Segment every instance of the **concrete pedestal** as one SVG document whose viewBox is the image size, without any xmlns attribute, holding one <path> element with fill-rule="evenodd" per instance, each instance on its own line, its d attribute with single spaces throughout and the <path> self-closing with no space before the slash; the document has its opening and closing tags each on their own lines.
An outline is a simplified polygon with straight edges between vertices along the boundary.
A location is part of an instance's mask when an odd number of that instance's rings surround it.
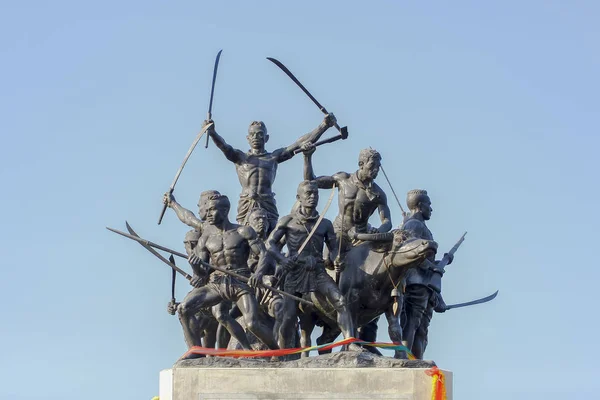
<svg viewBox="0 0 600 400">
<path fill-rule="evenodd" d="M 220 360 L 216 363 L 208 361 L 200 361 L 200 365 L 186 364 L 177 366 L 160 372 L 160 400 L 166 400 L 267 399 L 271 400 L 280 399 L 374 399 L 431 400 L 432 378 L 425 373 L 427 369 L 418 364 L 413 367 L 377 367 L 378 362 L 365 367 L 355 364 L 348 367 L 347 363 L 318 363 L 313 367 L 288 367 L 288 363 L 250 362 L 236 360 L 229 363 Z M 452 400 L 452 373 L 444 370 L 448 400 Z"/>
</svg>

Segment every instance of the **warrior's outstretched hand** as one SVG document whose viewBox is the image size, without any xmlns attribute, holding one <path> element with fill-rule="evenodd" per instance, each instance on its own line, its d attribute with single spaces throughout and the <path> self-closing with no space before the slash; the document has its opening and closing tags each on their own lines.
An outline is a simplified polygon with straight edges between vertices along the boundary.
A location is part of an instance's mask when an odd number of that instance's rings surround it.
<svg viewBox="0 0 600 400">
<path fill-rule="evenodd" d="M 215 128 L 214 122 L 211 118 L 210 120 L 204 120 L 202 125 L 202 129 L 207 129 L 207 133 L 209 134 L 213 132 L 214 132 Z M 210 124 L 212 124 L 213 125 L 207 128 L 205 127 Z"/>
<path fill-rule="evenodd" d="M 324 121 L 323 121 L 325 125 L 329 127 L 333 127 L 337 122 L 337 120 L 333 113 L 330 113 L 325 115 Z"/>
<path fill-rule="evenodd" d="M 174 302 L 169 302 L 167 308 L 167 312 L 171 315 L 175 315 L 175 314 L 180 303 Z"/>
<path fill-rule="evenodd" d="M 166 206 L 171 207 L 171 203 L 176 201 L 172 193 L 171 193 L 168 192 L 164 194 L 163 199 L 163 204 L 168 205 Z"/>
<path fill-rule="evenodd" d="M 311 141 L 307 141 L 303 143 L 302 143 L 300 147 L 300 151 L 302 151 L 306 156 L 310 156 L 311 155 L 316 151 L 316 146 Z"/>
</svg>

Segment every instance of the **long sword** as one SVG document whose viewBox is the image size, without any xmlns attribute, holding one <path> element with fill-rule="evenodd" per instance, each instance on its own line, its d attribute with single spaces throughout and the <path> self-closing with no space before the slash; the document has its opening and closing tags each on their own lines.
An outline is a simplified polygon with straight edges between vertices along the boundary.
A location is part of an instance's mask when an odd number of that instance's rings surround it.
<svg viewBox="0 0 600 400">
<path fill-rule="evenodd" d="M 325 114 L 329 114 L 328 112 L 314 97 L 303 85 L 291 72 L 290 70 L 279 61 L 271 57 L 267 57 L 268 60 L 272 62 L 277 66 L 291 79 L 296 83 L 321 111 Z M 346 126 L 340 128 L 336 121 L 334 127 L 341 133 L 340 137 L 344 139 L 348 137 L 348 131 Z"/>
<path fill-rule="evenodd" d="M 450 310 L 451 309 L 464 307 L 488 302 L 494 299 L 497 295 L 499 291 L 497 290 L 496 292 L 490 295 L 483 298 L 467 302 L 454 304 L 450 305 L 447 305 L 446 310 Z"/>
<path fill-rule="evenodd" d="M 212 106 L 213 102 L 215 85 L 216 81 L 218 67 L 221 54 L 223 50 L 220 50 L 217 55 L 215 61 L 214 69 L 213 70 L 213 76 L 211 90 L 209 105 L 209 107 L 207 115 L 207 120 L 211 120 L 212 118 Z M 205 148 L 207 148 L 209 144 L 209 135 L 207 135 L 206 139 Z"/>
<path fill-rule="evenodd" d="M 200 133 L 196 137 L 188 150 L 180 167 L 177 172 L 168 192 L 170 196 L 173 192 L 176 184 L 182 171 L 193 151 L 203 135 L 204 135 L 209 127 L 214 124 L 210 123 L 203 127 Z M 165 204 L 164 205 L 159 218 L 158 223 L 160 226 L 165 213 L 168 206 L 169 205 Z"/>
</svg>

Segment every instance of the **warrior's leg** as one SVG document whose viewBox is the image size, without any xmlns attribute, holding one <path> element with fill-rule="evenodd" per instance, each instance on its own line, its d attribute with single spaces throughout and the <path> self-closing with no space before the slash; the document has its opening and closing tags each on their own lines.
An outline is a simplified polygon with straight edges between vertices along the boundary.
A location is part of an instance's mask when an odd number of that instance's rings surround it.
<svg viewBox="0 0 600 400">
<path fill-rule="evenodd" d="M 183 329 L 185 340 L 189 347 L 196 346 L 202 346 L 200 334 L 198 336 L 198 321 L 195 314 L 202 308 L 209 307 L 220 301 L 220 296 L 213 290 L 206 286 L 193 289 L 184 299 L 178 307 L 178 314 Z"/>
<path fill-rule="evenodd" d="M 410 285 L 406 287 L 405 298 L 405 311 L 406 315 L 405 324 L 403 332 L 403 343 L 414 353 L 413 346 L 415 342 L 415 337 L 417 330 L 422 323 L 424 312 L 426 311 L 429 301 L 430 289 L 423 285 Z"/>
<path fill-rule="evenodd" d="M 398 344 L 402 343 L 402 330 L 399 316 L 394 315 L 391 305 L 386 311 L 385 315 L 388 323 L 388 333 L 390 338 L 393 342 Z M 394 354 L 394 358 L 404 359 L 408 358 L 405 352 L 396 350 Z"/>
<path fill-rule="evenodd" d="M 256 298 L 251 294 L 247 293 L 242 295 L 238 299 L 237 304 L 244 318 L 244 321 L 249 331 L 250 331 L 270 349 L 277 349 L 279 348 L 270 329 L 260 320 L 258 304 Z"/>
<path fill-rule="evenodd" d="M 270 305 L 272 317 L 274 318 L 273 331 L 273 335 L 281 349 L 282 347 L 282 341 L 280 340 L 280 336 L 281 326 L 283 321 L 284 315 L 284 306 L 283 299 L 279 296 L 275 296 L 271 301 Z"/>
<path fill-rule="evenodd" d="M 301 334 L 300 339 L 300 347 L 307 347 L 311 346 L 311 335 L 313 331 L 315 326 L 315 322 L 311 314 L 312 313 L 301 313 L 299 317 Z M 304 358 L 309 356 L 309 351 L 301 353 L 301 357 Z"/>
<path fill-rule="evenodd" d="M 214 318 L 210 317 L 207 325 L 204 331 L 204 335 L 203 342 L 205 347 L 213 349 L 215 348 L 217 331 L 220 324 Z"/>
<path fill-rule="evenodd" d="M 337 312 L 337 323 L 345 339 L 355 337 L 356 333 L 355 322 L 347 304 L 346 300 L 333 280 L 328 275 L 324 274 L 318 282 L 318 289 L 334 307 Z M 352 343 L 348 345 L 347 349 L 353 351 L 362 351 L 363 349 L 359 345 Z"/>
<path fill-rule="evenodd" d="M 433 309 L 430 305 L 426 310 L 421 321 L 421 323 L 416 331 L 413 345 L 412 350 L 414 356 L 419 359 L 423 359 L 424 354 L 427 344 L 428 333 L 428 329 L 433 312 Z"/>
<path fill-rule="evenodd" d="M 378 323 L 380 318 L 379 316 L 374 319 L 366 324 L 358 328 L 358 338 L 364 341 L 371 342 L 375 342 L 377 339 L 378 327 Z M 382 355 L 380 351 L 375 347 L 369 346 L 364 347 L 370 352 L 377 355 Z"/>
<path fill-rule="evenodd" d="M 222 302 L 222 303 L 215 305 L 212 309 L 213 314 L 219 323 L 226 328 L 229 333 L 235 338 L 236 338 L 242 347 L 246 350 L 253 350 L 243 328 L 241 326 L 230 314 L 230 302 Z M 219 343 L 219 347 L 224 344 Z"/>
<path fill-rule="evenodd" d="M 337 322 L 341 330 L 344 337 L 345 338 L 355 337 L 356 333 L 353 320 L 346 301 L 335 282 L 326 274 L 322 274 L 318 283 L 318 289 L 334 307 L 337 312 Z"/>
<path fill-rule="evenodd" d="M 281 348 L 293 348 L 296 336 L 297 306 L 297 302 L 291 298 L 283 297 L 280 318 L 279 331 L 277 335 L 279 346 Z"/>
<path fill-rule="evenodd" d="M 218 327 L 216 332 L 217 342 L 217 348 L 227 348 L 231 338 L 231 334 L 229 332 L 222 324 L 218 324 Z M 229 306 L 231 310 L 229 313 L 232 318 L 237 320 L 237 319 L 241 314 L 236 306 L 232 308 L 231 302 Z"/>
</svg>

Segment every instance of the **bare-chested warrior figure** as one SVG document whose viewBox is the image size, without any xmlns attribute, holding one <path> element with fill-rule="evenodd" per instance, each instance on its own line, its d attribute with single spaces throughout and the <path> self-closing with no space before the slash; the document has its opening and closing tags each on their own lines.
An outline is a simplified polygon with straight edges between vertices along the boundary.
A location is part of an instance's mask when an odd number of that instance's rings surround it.
<svg viewBox="0 0 600 400">
<path fill-rule="evenodd" d="M 247 328 L 269 348 L 276 349 L 277 345 L 270 331 L 258 318 L 258 304 L 252 290 L 249 285 L 219 271 L 208 271 L 204 268 L 204 273 L 194 273 L 193 283 L 197 281 L 202 285 L 205 281 L 206 275 L 210 273 L 210 281 L 203 286 L 197 287 L 188 294 L 178 308 L 187 342 L 199 347 L 199 342 L 194 343 L 195 337 L 190 327 L 195 314 L 199 309 L 211 307 L 214 316 L 245 349 L 252 349 L 243 328 L 229 315 L 230 307 L 229 301 L 236 303 L 242 314 Z M 250 227 L 233 224 L 228 219 L 230 204 L 227 196 L 216 194 L 209 197 L 206 204 L 206 220 L 203 232 L 194 251 L 195 255 L 201 260 L 248 277 L 252 286 L 262 281 L 263 271 L 268 262 L 268 255 L 264 245 L 258 238 L 255 231 Z M 259 258 L 256 272 L 251 274 L 247 263 L 250 252 L 258 254 Z M 172 196 L 164 196 L 168 205 L 173 201 Z M 189 217 L 194 215 L 189 211 L 181 211 Z"/>
<path fill-rule="evenodd" d="M 339 172 L 331 176 L 315 176 L 312 164 L 312 156 L 315 147 L 304 146 L 305 150 L 304 179 L 316 181 L 319 188 L 324 189 L 338 187 L 338 195 L 339 213 L 334 222 L 334 227 L 338 235 L 343 231 L 341 235 L 344 241 L 342 247 L 342 254 L 350 249 L 352 241 L 347 232 L 366 233 L 388 232 L 392 227 L 390 210 L 387 204 L 387 197 L 383 191 L 374 181 L 378 174 L 381 163 L 381 155 L 373 149 L 362 149 L 359 155 L 358 170 L 352 174 L 344 172 Z M 380 228 L 370 227 L 368 220 L 375 211 L 378 210 L 381 222 Z"/>
<path fill-rule="evenodd" d="M 260 306 L 264 313 L 268 315 L 274 319 L 273 333 L 276 338 L 278 334 L 281 322 L 282 302 L 281 295 L 273 292 L 263 287 L 258 287 L 255 293 Z M 257 234 L 259 240 L 266 244 L 267 236 L 267 231 L 269 231 L 269 223 L 267 213 L 262 209 L 256 207 L 250 214 L 248 222 L 249 226 L 253 228 Z M 264 271 L 263 282 L 271 286 L 276 286 L 275 273 L 275 263 L 271 256 L 269 262 Z M 255 273 L 260 260 L 257 254 L 251 253 L 248 259 L 248 266 L 251 272 Z M 232 318 L 237 318 L 241 315 L 238 308 L 235 306 L 231 313 Z M 219 325 L 219 337 L 223 336 L 221 332 L 224 328 Z"/>
<path fill-rule="evenodd" d="M 446 307 L 441 295 L 441 276 L 445 272 L 438 267 L 433 255 L 429 258 L 424 260 L 420 267 L 411 269 L 407 272 L 405 280 L 406 285 L 404 299 L 405 319 L 403 325 L 403 342 L 418 359 L 422 359 L 427 342 L 428 327 L 434 310 L 438 312 L 444 312 Z M 433 240 L 433 236 L 425 222 L 429 220 L 433 211 L 430 198 L 425 190 L 416 189 L 408 192 L 406 202 L 410 213 L 403 225 L 402 229 L 407 232 L 409 236 L 427 240 Z M 448 254 L 451 263 L 453 258 L 452 254 Z"/>
<path fill-rule="evenodd" d="M 204 274 L 204 269 L 199 265 L 197 256 L 194 255 L 194 250 L 203 231 L 206 214 L 206 201 L 211 196 L 220 194 L 214 190 L 209 190 L 201 193 L 198 205 L 199 208 L 198 219 L 194 214 L 182 207 L 176 202 L 173 196 L 168 204 L 173 209 L 180 220 L 186 224 L 194 228 L 185 234 L 184 244 L 189 262 L 195 275 L 200 276 Z M 204 347 L 214 348 L 216 341 L 217 322 L 210 311 L 210 309 L 199 310 L 194 319 L 190 319 L 189 323 L 191 332 L 196 336 L 195 343 L 202 338 Z M 174 316 L 180 303 L 169 303 L 167 307 L 167 312 Z M 197 279 L 192 286 L 196 287 L 200 286 L 200 282 Z M 179 319 L 183 327 L 183 320 Z M 194 345 L 186 343 L 190 347 Z"/>
<path fill-rule="evenodd" d="M 324 244 L 328 247 L 331 254 L 337 253 L 336 238 L 332 223 L 326 219 L 322 220 L 307 244 L 299 255 L 300 248 L 317 222 L 319 215 L 316 209 L 319 197 L 317 183 L 310 181 L 302 181 L 298 187 L 297 192 L 297 198 L 299 205 L 293 214 L 282 217 L 268 239 L 267 246 L 271 254 L 278 259 L 284 270 L 284 290 L 290 294 L 302 295 L 316 292 L 326 298 L 334 307 L 337 312 L 337 322 L 345 338 L 353 337 L 355 333 L 350 313 L 345 300 L 333 279 L 326 273 L 323 258 Z M 283 319 L 279 336 L 279 343 L 281 347 L 293 347 L 295 335 L 298 303 L 294 300 L 286 297 L 282 300 L 284 304 Z M 279 244 L 282 239 L 286 241 L 288 252 L 287 257 L 282 257 Z M 354 344 L 350 346 L 354 350 L 361 350 Z"/>
<path fill-rule="evenodd" d="M 265 124 L 261 121 L 255 121 L 250 124 L 248 131 L 247 139 L 250 145 L 250 149 L 247 153 L 237 149 L 226 143 L 224 139 L 216 133 L 214 123 L 207 131 L 219 149 L 223 152 L 227 159 L 234 163 L 242 189 L 238 205 L 237 216 L 237 222 L 243 225 L 247 224 L 250 211 L 256 208 L 261 208 L 267 212 L 271 229 L 276 225 L 278 218 L 278 212 L 274 195 L 272 188 L 276 175 L 278 164 L 291 159 L 304 143 L 315 143 L 327 129 L 335 124 L 336 120 L 333 114 L 328 114 L 316 129 L 300 138 L 290 146 L 278 149 L 272 152 L 267 152 L 264 147 L 269 138 Z M 205 121 L 204 125 L 214 121 Z"/>
<path fill-rule="evenodd" d="M 343 240 L 340 246 L 341 251 L 340 258 L 336 259 L 335 268 L 337 275 L 343 270 L 343 256 L 350 250 L 353 245 L 361 243 L 352 238 L 351 235 L 357 233 L 368 233 L 387 232 L 392 228 L 391 215 L 387 202 L 387 198 L 384 192 L 374 181 L 378 174 L 381 163 L 381 154 L 371 148 L 361 150 L 358 162 L 359 169 L 354 173 L 339 172 L 331 176 L 325 176 L 315 177 L 312 164 L 312 156 L 315 146 L 303 145 L 304 155 L 304 179 L 315 180 L 321 189 L 338 187 L 338 197 L 339 213 L 334 222 L 334 227 L 339 240 Z M 369 341 L 376 341 L 378 317 L 373 322 L 359 328 L 360 338 Z M 376 209 L 379 213 L 381 224 L 379 228 L 370 227 L 368 221 Z M 375 348 L 369 346 L 368 350 L 377 353 Z"/>
</svg>

